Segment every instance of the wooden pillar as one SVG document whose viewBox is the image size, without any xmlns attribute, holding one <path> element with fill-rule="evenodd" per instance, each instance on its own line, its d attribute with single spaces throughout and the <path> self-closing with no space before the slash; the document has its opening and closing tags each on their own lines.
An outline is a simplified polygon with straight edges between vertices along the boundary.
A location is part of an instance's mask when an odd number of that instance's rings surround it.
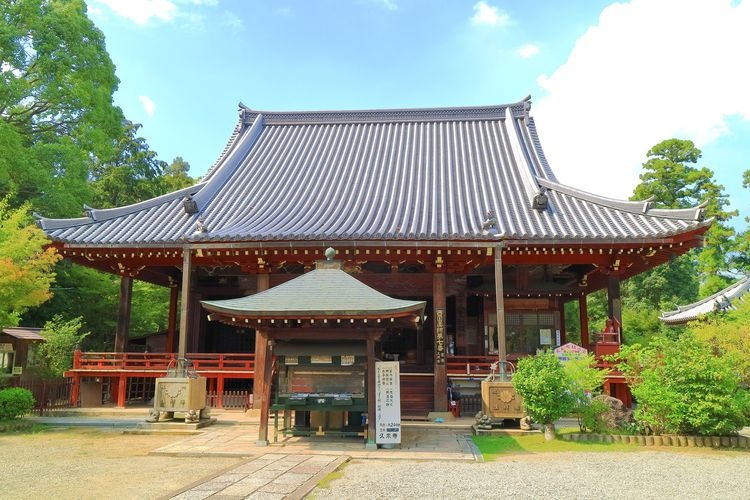
<svg viewBox="0 0 750 500">
<path fill-rule="evenodd" d="M 177 310 L 179 291 L 175 285 L 170 285 L 170 298 L 168 314 L 168 323 L 166 344 L 164 352 L 171 353 L 175 352 L 175 339 L 177 327 Z"/>
<path fill-rule="evenodd" d="M 72 379 L 72 383 L 70 399 L 71 406 L 76 407 L 78 406 L 78 402 L 80 391 L 80 377 L 79 373 L 74 373 Z M 80 352 L 79 350 L 75 352 Z"/>
<path fill-rule="evenodd" d="M 254 359 L 253 409 L 259 409 L 262 400 L 260 388 L 257 382 L 264 377 L 263 369 L 265 365 L 265 358 L 267 350 L 267 341 L 259 333 L 256 329 L 255 344 Z M 267 290 L 270 285 L 270 275 L 266 273 L 257 275 L 257 293 Z"/>
<path fill-rule="evenodd" d="M 445 354 L 446 346 L 445 338 L 446 322 L 446 277 L 445 273 L 433 273 L 433 279 L 434 349 L 434 410 L 440 412 L 444 412 L 448 410 L 447 393 L 447 382 L 448 384 Z"/>
<path fill-rule="evenodd" d="M 473 329 L 469 332 L 467 317 L 467 295 L 464 287 L 456 296 L 456 322 L 454 344 L 454 356 L 458 351 L 459 346 L 463 347 L 463 352 L 467 355 L 477 355 L 481 354 L 479 347 L 479 343 L 476 331 Z"/>
<path fill-rule="evenodd" d="M 217 397 L 217 408 L 223 408 L 223 403 L 224 381 L 224 375 L 220 373 L 217 378 L 217 385 L 216 389 Z"/>
<path fill-rule="evenodd" d="M 267 334 L 261 331 L 256 331 L 256 335 L 260 335 L 263 338 L 266 345 L 266 354 L 263 361 L 263 376 L 261 380 L 255 379 L 255 384 L 260 381 L 262 385 L 260 393 L 261 402 L 260 407 L 260 414 L 259 437 L 255 445 L 262 446 L 268 446 L 268 423 L 270 411 L 271 386 L 272 384 L 272 356 L 270 343 Z M 256 358 L 256 368 L 258 365 Z"/>
<path fill-rule="evenodd" d="M 579 297 L 579 308 L 580 330 L 581 344 L 583 348 L 590 349 L 589 330 L 588 320 L 587 299 L 587 295 L 582 293 Z"/>
<path fill-rule="evenodd" d="M 618 325 L 620 325 L 620 331 L 622 331 L 622 312 L 620 292 L 620 281 L 618 276 L 610 275 L 608 278 L 608 285 L 607 289 L 608 295 L 608 316 L 616 320 Z"/>
<path fill-rule="evenodd" d="M 506 330 L 505 326 L 504 305 L 503 270 L 502 269 L 502 245 L 499 245 L 494 248 L 494 274 L 495 280 L 497 331 L 498 333 L 498 352 L 500 363 L 499 369 L 501 376 L 504 374 L 505 367 L 504 363 L 507 359 Z"/>
<path fill-rule="evenodd" d="M 417 365 L 424 365 L 425 361 L 425 357 L 424 328 L 424 318 L 420 318 L 420 322 L 417 331 L 416 335 Z"/>
<path fill-rule="evenodd" d="M 122 276 L 120 286 L 119 305 L 117 326 L 116 330 L 114 348 L 114 352 L 125 352 L 129 330 L 131 312 L 132 296 L 132 277 L 128 276 Z"/>
<path fill-rule="evenodd" d="M 178 344 L 178 358 L 185 358 L 187 348 L 188 334 L 189 329 L 188 326 L 190 303 L 190 290 L 192 269 L 191 252 L 190 248 L 186 246 L 183 249 L 183 261 L 182 272 L 181 295 L 180 320 L 180 324 Z"/>
<path fill-rule="evenodd" d="M 127 374 L 121 374 L 118 378 L 117 401 L 117 407 L 124 408 L 126 404 L 127 388 Z"/>
<path fill-rule="evenodd" d="M 367 432 L 366 448 L 376 448 L 376 395 L 375 352 L 375 342 L 373 338 L 369 336 L 366 341 L 367 365 L 367 399 L 368 403 Z"/>
<path fill-rule="evenodd" d="M 561 299 L 558 301 L 559 305 L 559 309 L 558 309 L 560 317 L 560 345 L 566 344 L 566 336 L 567 338 L 566 332 L 565 309 L 565 303 Z"/>
</svg>

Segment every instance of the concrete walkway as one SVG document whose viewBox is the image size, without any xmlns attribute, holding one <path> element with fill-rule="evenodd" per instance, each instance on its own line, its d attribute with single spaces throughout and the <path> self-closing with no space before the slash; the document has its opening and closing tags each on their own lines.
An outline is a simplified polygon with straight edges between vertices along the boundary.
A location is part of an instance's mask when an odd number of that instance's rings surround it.
<svg viewBox="0 0 750 500">
<path fill-rule="evenodd" d="M 482 457 L 471 440 L 471 431 L 467 428 L 444 428 L 431 423 L 417 426 L 405 425 L 402 429 L 402 442 L 399 448 L 388 449 L 366 450 L 362 438 L 300 437 L 280 437 L 278 442 L 262 447 L 257 446 L 258 428 L 257 423 L 245 425 L 216 425 L 202 429 L 200 433 L 185 438 L 150 452 L 155 455 L 182 456 L 255 456 L 266 453 L 277 454 L 310 454 L 332 456 L 346 455 L 353 458 L 372 459 L 453 460 L 464 461 L 479 461 Z"/>
<path fill-rule="evenodd" d="M 317 483 L 349 459 L 345 456 L 309 455 L 268 453 L 222 472 L 212 477 L 196 482 L 168 497 L 173 500 L 201 500 L 207 498 L 212 498 L 225 500 L 236 499 L 301 499 L 315 487 Z"/>
</svg>

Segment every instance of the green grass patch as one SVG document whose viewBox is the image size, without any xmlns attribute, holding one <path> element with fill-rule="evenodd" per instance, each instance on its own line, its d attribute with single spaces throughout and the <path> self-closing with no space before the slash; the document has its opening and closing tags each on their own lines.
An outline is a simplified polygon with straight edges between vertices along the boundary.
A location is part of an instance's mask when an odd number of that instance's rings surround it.
<svg viewBox="0 0 750 500">
<path fill-rule="evenodd" d="M 344 473 L 344 468 L 348 463 L 348 461 L 342 464 L 333 471 L 327 475 L 317 483 L 317 487 L 322 488 L 330 488 L 332 482 L 343 477 Z"/>
<path fill-rule="evenodd" d="M 600 452 L 623 451 L 633 451 L 640 448 L 636 445 L 617 443 L 579 442 L 564 441 L 559 439 L 551 441 L 545 441 L 543 433 L 533 434 L 478 436 L 471 436 L 474 442 L 486 460 L 491 460 L 503 455 L 533 453 L 568 452 Z"/>
<path fill-rule="evenodd" d="M 8 419 L 4 420 L 0 420 L 0 433 L 36 433 L 44 431 L 47 427 L 44 425 L 23 419 Z"/>
</svg>

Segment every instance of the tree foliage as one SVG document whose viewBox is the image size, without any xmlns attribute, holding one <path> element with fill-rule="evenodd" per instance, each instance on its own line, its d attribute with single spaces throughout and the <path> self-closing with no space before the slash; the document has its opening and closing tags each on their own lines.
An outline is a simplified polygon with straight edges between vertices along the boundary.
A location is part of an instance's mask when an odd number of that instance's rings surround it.
<svg viewBox="0 0 750 500">
<path fill-rule="evenodd" d="M 732 357 L 716 355 L 710 346 L 697 340 L 689 333 L 676 340 L 670 340 L 664 337 L 657 337 L 646 347 L 637 344 L 623 347 L 620 352 L 618 367 L 626 377 L 638 404 L 634 417 L 644 431 L 656 434 L 667 433 L 711 435 L 727 435 L 735 432 L 747 423 L 747 416 L 750 409 L 750 394 L 741 382 L 736 361 Z"/>
<path fill-rule="evenodd" d="M 26 205 L 14 210 L 9 208 L 9 201 L 0 199 L 0 326 L 13 326 L 18 325 L 21 314 L 31 307 L 41 304 L 50 297 L 50 286 L 55 276 L 53 272 L 54 265 L 60 258 L 53 248 L 43 248 L 49 242 L 43 232 L 33 224 Z"/>
<path fill-rule="evenodd" d="M 689 208 L 705 203 L 705 216 L 717 219 L 706 233 L 706 244 L 704 248 L 696 251 L 697 255 L 695 262 L 698 270 L 702 294 L 709 295 L 727 286 L 729 280 L 719 273 L 733 269 L 732 262 L 735 232 L 733 228 L 727 224 L 728 220 L 737 215 L 737 211 L 728 211 L 729 199 L 722 185 L 716 182 L 712 171 L 706 167 L 698 168 L 694 166 L 701 157 L 701 152 L 690 140 L 668 139 L 652 147 L 647 154 L 648 159 L 643 165 L 644 172 L 640 175 L 641 182 L 635 189 L 632 199 L 653 199 L 654 206 L 666 208 Z M 638 283 L 633 288 L 642 290 L 649 288 Z M 648 280 L 652 273 L 644 273 L 642 280 Z M 675 285 L 672 290 L 680 290 Z"/>
<path fill-rule="evenodd" d="M 90 333 L 82 331 L 82 321 L 80 317 L 67 320 L 57 314 L 46 323 L 40 334 L 46 339 L 39 347 L 38 352 L 39 358 L 42 364 L 46 369 L 48 375 L 60 377 L 66 371 L 72 368 L 74 350 L 81 345 L 83 339 Z"/>
<path fill-rule="evenodd" d="M 743 301 L 738 301 L 736 310 L 720 313 L 716 313 L 705 319 L 690 323 L 687 328 L 697 339 L 711 346 L 718 354 L 731 358 L 736 362 L 741 376 L 745 384 L 750 388 L 750 299 Z"/>
<path fill-rule="evenodd" d="M 86 8 L 84 0 L 13 0 L 0 3 L 0 146 L 0 191 L 12 195 L 12 205 L 30 201 L 33 208 L 53 217 L 77 214 L 90 193 L 88 182 L 93 160 L 111 156 L 111 141 L 120 135 L 123 120 L 121 110 L 112 104 L 112 96 L 118 85 L 113 64 L 105 48 L 104 37 L 85 14 Z"/>
</svg>

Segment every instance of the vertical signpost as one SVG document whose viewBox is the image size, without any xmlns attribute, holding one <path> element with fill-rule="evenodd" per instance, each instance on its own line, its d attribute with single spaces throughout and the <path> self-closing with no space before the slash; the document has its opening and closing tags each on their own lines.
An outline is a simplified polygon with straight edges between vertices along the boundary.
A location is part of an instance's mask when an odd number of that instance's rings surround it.
<svg viewBox="0 0 750 500">
<path fill-rule="evenodd" d="M 376 404 L 376 444 L 389 445 L 401 444 L 400 393 L 400 374 L 398 362 L 376 362 L 376 392 L 375 396 Z"/>
</svg>

